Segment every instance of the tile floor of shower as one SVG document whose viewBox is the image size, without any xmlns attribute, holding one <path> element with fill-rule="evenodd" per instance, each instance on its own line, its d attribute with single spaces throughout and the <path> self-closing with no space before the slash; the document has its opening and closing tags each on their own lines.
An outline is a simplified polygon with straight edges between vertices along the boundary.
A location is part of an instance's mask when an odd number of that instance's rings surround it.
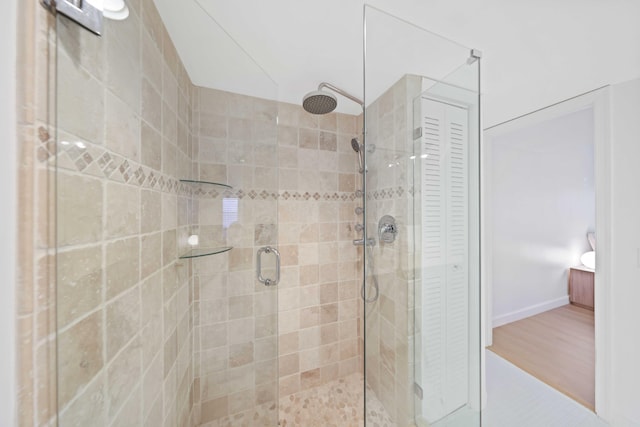
<svg viewBox="0 0 640 427">
<path fill-rule="evenodd" d="M 363 385 L 363 376 L 359 372 L 347 376 L 307 390 L 281 397 L 279 407 L 279 427 L 359 427 L 364 426 L 364 422 L 362 409 L 364 404 Z M 266 426 L 271 427 L 270 422 L 273 417 L 274 405 L 270 407 L 264 407 L 248 412 L 227 417 L 203 425 L 200 427 L 247 427 Z M 383 406 L 371 389 L 367 385 L 367 425 L 374 427 L 392 427 L 396 426 Z"/>
<path fill-rule="evenodd" d="M 510 427 L 516 425 L 520 427 L 607 427 L 606 423 L 591 411 L 491 352 L 487 350 L 487 403 L 482 412 L 482 425 L 489 427 Z M 279 414 L 280 426 L 313 427 L 359 427 L 364 425 L 362 410 L 364 397 L 362 392 L 363 376 L 357 373 L 320 386 L 280 398 Z M 204 427 L 271 427 L 270 421 L 276 408 L 272 407 L 218 420 L 211 423 L 203 424 Z M 371 389 L 367 388 L 367 427 L 397 427 Z M 434 427 L 470 427 L 478 424 L 477 415 L 459 411 L 435 423 Z"/>
</svg>

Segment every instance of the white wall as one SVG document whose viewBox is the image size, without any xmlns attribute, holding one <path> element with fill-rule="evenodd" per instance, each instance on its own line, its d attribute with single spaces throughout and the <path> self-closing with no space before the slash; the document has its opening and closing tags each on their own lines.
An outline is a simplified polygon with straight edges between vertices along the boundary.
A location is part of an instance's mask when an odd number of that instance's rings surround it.
<svg viewBox="0 0 640 427">
<path fill-rule="evenodd" d="M 0 426 L 12 426 L 15 422 L 15 331 L 14 325 L 15 305 L 15 240 L 16 218 L 15 210 L 16 200 L 16 107 L 15 89 L 16 41 L 16 0 L 11 0 L 4 4 L 3 11 L 0 16 L 0 85 L 0 138 L 3 158 L 0 168 L 0 230 L 0 395 Z"/>
<path fill-rule="evenodd" d="M 611 99 L 612 140 L 611 149 L 611 176 L 612 180 L 611 233 L 611 316 L 612 324 L 610 328 L 611 358 L 611 421 L 613 426 L 640 426 L 640 336 L 638 329 L 640 322 L 640 79 L 612 86 Z"/>
<path fill-rule="evenodd" d="M 589 250 L 586 232 L 595 230 L 594 145 L 593 128 L 593 109 L 585 109 L 567 115 L 495 135 L 487 140 L 490 160 L 488 190 L 491 215 L 489 240 L 492 248 L 491 281 L 493 288 L 493 327 L 532 315 L 567 303 L 568 267 L 580 265 L 579 256 Z"/>
</svg>

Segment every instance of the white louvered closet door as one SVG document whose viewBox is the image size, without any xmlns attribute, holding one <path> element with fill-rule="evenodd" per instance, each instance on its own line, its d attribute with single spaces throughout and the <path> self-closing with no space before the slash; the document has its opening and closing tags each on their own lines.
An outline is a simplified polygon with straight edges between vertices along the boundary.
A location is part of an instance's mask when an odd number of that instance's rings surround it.
<svg viewBox="0 0 640 427">
<path fill-rule="evenodd" d="M 423 414 L 429 422 L 436 421 L 467 403 L 468 393 L 469 358 L 468 256 L 468 112 L 465 108 L 430 99 L 422 99 L 421 175 L 422 265 L 422 322 L 421 326 L 422 370 L 421 386 L 423 390 Z"/>
</svg>

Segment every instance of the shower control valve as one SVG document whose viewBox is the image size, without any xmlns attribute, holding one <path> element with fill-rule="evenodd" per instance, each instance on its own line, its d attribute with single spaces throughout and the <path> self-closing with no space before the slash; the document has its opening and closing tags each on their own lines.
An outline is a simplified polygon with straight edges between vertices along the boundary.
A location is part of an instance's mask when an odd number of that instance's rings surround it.
<svg viewBox="0 0 640 427">
<path fill-rule="evenodd" d="M 387 233 L 392 234 L 396 234 L 397 232 L 396 226 L 393 224 L 384 224 L 380 230 L 383 234 Z"/>
<path fill-rule="evenodd" d="M 364 227 L 362 224 L 356 224 L 355 227 L 354 227 L 357 232 L 359 232 L 363 231 Z"/>
<path fill-rule="evenodd" d="M 386 243 L 393 243 L 395 240 L 398 233 L 398 229 L 395 218 L 389 215 L 384 215 L 380 220 L 378 226 L 378 233 L 380 241 Z"/>
</svg>

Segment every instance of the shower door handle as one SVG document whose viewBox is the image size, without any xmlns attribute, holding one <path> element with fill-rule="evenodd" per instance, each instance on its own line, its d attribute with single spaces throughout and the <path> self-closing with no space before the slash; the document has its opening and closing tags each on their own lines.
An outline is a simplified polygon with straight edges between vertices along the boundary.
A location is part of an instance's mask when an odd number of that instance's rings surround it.
<svg viewBox="0 0 640 427">
<path fill-rule="evenodd" d="M 274 286 L 278 284 L 280 280 L 280 254 L 277 249 L 269 246 L 260 248 L 257 252 L 256 267 L 256 274 L 258 281 L 266 286 Z M 269 254 L 274 253 L 276 261 L 275 279 L 265 278 L 262 275 L 262 254 Z"/>
</svg>

